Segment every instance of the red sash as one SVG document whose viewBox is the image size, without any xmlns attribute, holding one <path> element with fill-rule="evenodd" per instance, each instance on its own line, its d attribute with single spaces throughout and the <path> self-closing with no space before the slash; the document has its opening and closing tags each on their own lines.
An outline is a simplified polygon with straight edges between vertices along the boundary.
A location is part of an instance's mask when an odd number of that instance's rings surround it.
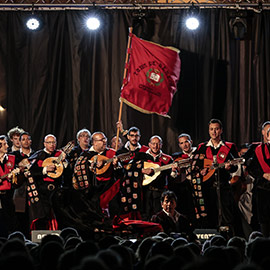
<svg viewBox="0 0 270 270">
<path fill-rule="evenodd" d="M 140 152 L 144 152 L 144 153 L 150 148 L 144 145 L 143 144 L 139 151 Z"/>
<path fill-rule="evenodd" d="M 224 163 L 230 151 L 233 144 L 233 143 L 226 142 L 225 145 L 222 145 L 219 150 L 217 154 L 217 161 L 219 164 Z M 212 160 L 213 160 L 213 155 L 211 149 L 211 147 L 207 147 L 206 152 L 206 158 Z"/>
<path fill-rule="evenodd" d="M 270 167 L 266 162 L 264 158 L 263 151 L 264 151 L 267 160 L 269 160 L 270 158 L 270 154 L 268 148 L 266 144 L 263 144 L 256 147 L 255 152 L 259 162 L 264 173 L 270 173 Z"/>
<path fill-rule="evenodd" d="M 4 171 L 0 165 L 0 175 L 2 176 L 6 174 L 8 174 L 13 170 L 15 163 L 15 156 L 13 155 L 7 155 L 8 159 L 5 164 L 4 167 Z M 1 185 L 0 186 L 0 190 L 10 190 L 11 188 L 11 183 L 8 181 L 4 179 L 1 181 L 3 181 Z"/>
</svg>

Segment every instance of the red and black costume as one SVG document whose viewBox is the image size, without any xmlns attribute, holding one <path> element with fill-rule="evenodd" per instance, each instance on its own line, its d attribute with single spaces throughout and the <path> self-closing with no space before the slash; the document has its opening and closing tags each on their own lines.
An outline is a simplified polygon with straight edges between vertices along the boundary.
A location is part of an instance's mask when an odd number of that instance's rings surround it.
<svg viewBox="0 0 270 270">
<path fill-rule="evenodd" d="M 119 149 L 117 150 L 116 154 L 117 156 L 121 154 L 128 153 L 130 153 L 130 157 L 123 161 L 122 163 L 123 165 L 127 165 L 134 157 L 135 159 L 136 154 L 140 152 L 145 152 L 150 148 L 148 147 L 143 145 L 142 147 L 138 142 L 138 144 L 134 151 L 130 150 L 130 143 L 129 141 Z"/>
<path fill-rule="evenodd" d="M 27 191 L 27 183 L 28 179 L 24 176 L 24 180 L 21 186 L 15 189 L 13 199 L 15 207 L 16 223 L 15 228 L 16 226 L 16 230 L 23 232 L 25 236 L 29 237 L 30 232 L 29 215 L 29 209 L 26 189 Z M 27 159 L 35 152 L 31 149 L 28 155 L 24 153 L 20 150 L 11 153 L 15 155 L 15 162 L 17 166 L 22 160 Z"/>
<path fill-rule="evenodd" d="M 108 168 L 103 174 L 99 175 L 89 169 L 91 162 L 95 162 L 94 157 L 98 155 L 104 156 L 110 159 L 115 156 L 115 150 L 107 148 L 101 153 L 96 152 L 92 146 L 87 152 L 83 152 L 77 161 L 74 169 L 73 182 L 73 187 L 77 190 L 82 191 L 93 204 L 93 209 L 97 214 L 98 212 L 102 218 L 102 209 L 104 214 L 108 208 L 110 202 L 119 191 L 120 182 L 120 178 L 122 170 L 121 168 L 114 170 L 112 162 Z M 93 170 L 95 170 L 95 163 L 93 166 Z"/>
<path fill-rule="evenodd" d="M 269 143 L 262 143 L 257 146 L 255 150 L 255 154 L 248 167 L 248 171 L 256 180 L 256 191 L 255 196 L 257 207 L 258 219 L 265 237 L 270 237 L 270 181 L 264 178 L 264 173 L 270 173 L 270 147 Z"/>
<path fill-rule="evenodd" d="M 45 174 L 44 175 L 45 170 L 42 166 L 44 160 L 51 157 L 58 157 L 63 152 L 56 150 L 51 154 L 44 149 L 38 151 L 32 155 L 29 160 L 32 164 L 30 171 L 31 174 L 28 178 L 28 183 L 27 188 L 29 209 L 31 224 L 31 229 L 45 229 L 54 230 L 58 229 L 58 225 L 53 210 L 51 201 L 51 197 L 54 192 L 58 188 L 62 185 L 62 175 L 57 178 L 52 178 Z"/>
<path fill-rule="evenodd" d="M 6 154 L 4 157 L 3 162 L 0 162 L 0 177 L 4 177 L 4 178 L 0 180 L 0 232 L 0 236 L 7 237 L 8 234 L 14 231 L 15 225 L 15 210 L 13 200 L 13 191 L 11 182 L 8 178 L 3 176 L 8 174 L 14 169 L 15 163 L 15 157 L 14 155 Z"/>
<path fill-rule="evenodd" d="M 193 194 L 193 190 L 191 182 L 191 179 L 187 179 L 186 168 L 182 168 L 179 173 L 175 176 L 169 178 L 168 187 L 168 189 L 173 191 L 176 195 L 177 199 L 177 203 L 176 210 L 186 216 L 193 223 L 195 218 L 194 201 Z M 189 155 L 183 152 L 177 152 L 173 154 L 172 155 L 173 161 L 177 160 L 186 159 L 190 158 L 190 157 L 196 149 L 194 146 L 194 151 L 192 151 Z"/>
<path fill-rule="evenodd" d="M 77 145 L 73 147 L 73 148 L 67 156 L 66 158 L 68 162 L 68 166 L 65 171 L 64 180 L 64 186 L 70 188 L 72 188 L 72 178 L 74 170 L 75 165 L 79 157 L 83 152 L 87 152 L 88 150 L 89 149 L 84 150 L 79 146 L 81 145 Z"/>
<path fill-rule="evenodd" d="M 120 189 L 117 195 L 117 200 L 116 204 L 119 206 L 118 210 L 115 214 L 121 219 L 140 220 L 143 205 L 142 202 L 143 198 L 142 193 L 142 177 L 141 170 L 143 166 L 142 162 L 137 159 L 138 154 L 146 152 L 150 148 L 146 146 L 141 146 L 138 142 L 138 145 L 134 151 L 131 151 L 129 146 L 131 142 L 128 142 L 117 151 L 117 156 L 126 153 L 130 153 L 130 157 L 128 159 L 121 162 L 124 167 L 124 175 L 120 182 Z"/>
<path fill-rule="evenodd" d="M 229 183 L 230 177 L 231 179 L 230 173 L 234 172 L 238 169 L 235 165 L 229 171 L 224 168 L 219 168 L 218 174 L 213 174 L 209 179 L 202 183 L 202 191 L 197 192 L 203 195 L 201 199 L 205 206 L 206 211 L 207 215 L 207 219 L 202 226 L 213 228 L 217 228 L 219 225 L 224 226 L 228 226 L 233 234 L 239 234 L 240 219 L 239 218 L 240 214 L 236 204 L 234 200 L 230 184 Z M 205 142 L 200 144 L 195 154 L 199 154 L 204 156 L 204 158 L 214 161 L 214 155 L 216 158 L 216 162 L 220 164 L 238 157 L 238 153 L 235 144 L 229 142 L 221 141 L 217 147 L 212 146 L 211 139 L 209 142 Z M 222 217 L 221 224 L 218 224 L 218 199 L 217 190 L 218 180 L 220 185 L 220 197 L 221 209 Z M 203 161 L 203 159 L 197 162 Z"/>
<path fill-rule="evenodd" d="M 161 171 L 154 181 L 147 185 L 143 186 L 143 193 L 144 207 L 145 219 L 150 220 L 153 215 L 161 210 L 160 198 L 163 191 L 168 188 L 168 179 L 170 175 L 171 170 L 165 170 Z M 162 151 L 155 157 L 151 154 L 150 149 L 143 153 L 138 153 L 136 158 L 145 162 L 154 163 L 160 166 L 166 165 L 173 162 L 172 157 L 168 155 L 163 153 Z"/>
</svg>

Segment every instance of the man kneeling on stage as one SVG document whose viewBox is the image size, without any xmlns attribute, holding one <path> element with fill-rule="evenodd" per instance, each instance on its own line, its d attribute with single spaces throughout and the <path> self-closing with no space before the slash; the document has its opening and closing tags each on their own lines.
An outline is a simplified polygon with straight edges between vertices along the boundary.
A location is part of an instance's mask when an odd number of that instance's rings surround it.
<svg viewBox="0 0 270 270">
<path fill-rule="evenodd" d="M 161 224 L 165 233 L 170 234 L 171 232 L 182 233 L 187 236 L 189 236 L 189 237 L 193 235 L 193 229 L 191 224 L 186 217 L 175 210 L 177 203 L 177 198 L 174 192 L 173 191 L 169 191 L 167 190 L 162 193 L 160 201 L 161 201 L 162 210 L 155 215 L 153 215 L 151 221 L 157 223 Z"/>
</svg>

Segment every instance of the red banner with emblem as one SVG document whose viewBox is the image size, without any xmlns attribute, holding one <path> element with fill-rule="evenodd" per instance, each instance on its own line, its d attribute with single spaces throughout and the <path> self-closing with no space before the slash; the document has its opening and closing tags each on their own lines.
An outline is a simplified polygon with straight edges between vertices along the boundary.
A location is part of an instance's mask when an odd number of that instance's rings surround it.
<svg viewBox="0 0 270 270">
<path fill-rule="evenodd" d="M 178 49 L 171 47 L 165 47 L 158 44 L 143 40 L 130 33 L 131 39 L 131 46 L 128 50 L 129 56 L 129 61 L 126 67 L 127 71 L 126 77 L 123 82 L 120 99 L 128 105 L 144 113 L 155 113 L 166 117 L 171 105 L 173 96 L 177 90 L 177 84 L 180 74 L 180 68 L 181 64 Z"/>
</svg>

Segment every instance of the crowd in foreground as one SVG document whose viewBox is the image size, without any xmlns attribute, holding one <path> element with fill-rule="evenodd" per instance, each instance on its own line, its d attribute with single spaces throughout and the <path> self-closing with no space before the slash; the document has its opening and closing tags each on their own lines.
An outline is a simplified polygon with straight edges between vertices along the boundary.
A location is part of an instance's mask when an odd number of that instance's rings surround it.
<svg viewBox="0 0 270 270">
<path fill-rule="evenodd" d="M 248 240 L 237 236 L 227 239 L 220 235 L 213 236 L 202 243 L 196 240 L 191 243 L 179 233 L 174 233 L 168 234 L 161 232 L 156 235 L 137 239 L 129 239 L 118 236 L 107 235 L 96 239 L 83 239 L 74 228 L 68 227 L 62 230 L 59 235 L 53 234 L 45 235 L 39 244 L 27 240 L 22 233 L 18 231 L 11 234 L 6 238 L 0 238 L 0 261 L 1 269 L 5 270 L 16 269 L 39 270 L 89 270 L 87 269 L 100 270 L 114 269 L 116 270 L 143 269 L 148 270 L 153 269 L 157 270 L 170 269 L 182 269 L 186 270 L 193 269 L 244 269 L 268 269 L 270 261 L 270 238 L 264 238 L 260 232 L 255 231 L 251 233 Z"/>
</svg>

